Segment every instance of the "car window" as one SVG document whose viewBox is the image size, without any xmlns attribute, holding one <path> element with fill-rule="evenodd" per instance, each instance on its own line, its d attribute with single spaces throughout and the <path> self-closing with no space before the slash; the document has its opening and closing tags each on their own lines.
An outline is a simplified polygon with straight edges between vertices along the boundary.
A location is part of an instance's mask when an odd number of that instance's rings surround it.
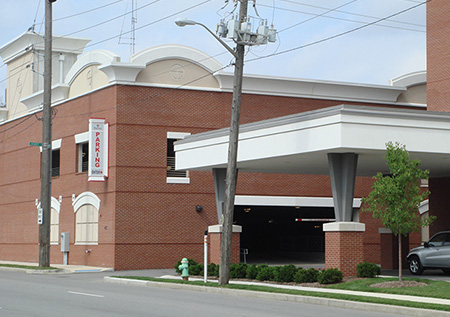
<svg viewBox="0 0 450 317">
<path fill-rule="evenodd" d="M 442 246 L 443 243 L 445 239 L 446 235 L 447 234 L 438 234 L 436 235 L 430 239 L 429 244 L 429 246 L 434 247 L 438 246 Z"/>
<path fill-rule="evenodd" d="M 450 233 L 446 233 L 446 235 L 445 240 L 443 245 L 446 246 L 450 246 Z"/>
</svg>

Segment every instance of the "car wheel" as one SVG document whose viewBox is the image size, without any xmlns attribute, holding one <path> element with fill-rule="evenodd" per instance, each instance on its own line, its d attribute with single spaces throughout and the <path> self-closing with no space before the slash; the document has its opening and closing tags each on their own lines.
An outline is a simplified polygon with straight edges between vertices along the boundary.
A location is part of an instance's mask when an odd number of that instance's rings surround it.
<svg viewBox="0 0 450 317">
<path fill-rule="evenodd" d="M 419 258 L 416 256 L 412 256 L 409 260 L 408 262 L 409 266 L 409 270 L 412 274 L 416 275 L 420 275 L 422 274 L 424 270 L 421 263 Z"/>
<path fill-rule="evenodd" d="M 446 275 L 450 275 L 450 269 L 442 269 L 443 273 Z"/>
</svg>

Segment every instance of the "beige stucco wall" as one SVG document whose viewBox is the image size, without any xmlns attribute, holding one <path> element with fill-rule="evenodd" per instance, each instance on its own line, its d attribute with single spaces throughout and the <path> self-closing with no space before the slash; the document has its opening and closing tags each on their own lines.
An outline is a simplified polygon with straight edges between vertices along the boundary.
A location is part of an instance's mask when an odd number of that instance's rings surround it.
<svg viewBox="0 0 450 317">
<path fill-rule="evenodd" d="M 109 82 L 108 78 L 103 72 L 98 69 L 98 65 L 93 65 L 87 67 L 77 75 L 75 79 L 71 82 L 69 93 L 69 98 L 72 98 L 88 92 L 101 87 L 106 86 Z"/>
<path fill-rule="evenodd" d="M 404 103 L 425 104 L 427 103 L 426 92 L 426 84 L 421 84 L 423 85 L 418 85 L 406 88 L 408 90 L 404 92 L 398 97 L 397 102 Z"/>
<path fill-rule="evenodd" d="M 9 62 L 7 69 L 7 88 L 6 104 L 9 111 L 8 114 L 8 120 L 28 113 L 28 108 L 23 104 L 18 101 L 23 98 L 32 94 L 33 92 L 33 74 L 31 64 L 33 61 L 33 54 L 29 52 L 18 58 Z M 27 64 L 31 67 L 26 68 Z"/>
<path fill-rule="evenodd" d="M 150 83 L 168 85 L 183 85 L 196 87 L 219 88 L 219 85 L 216 79 L 212 76 L 210 72 L 195 64 L 184 60 L 174 59 L 159 61 L 148 65 L 145 69 L 141 71 L 137 77 L 136 82 L 145 83 Z M 202 79 L 195 80 L 199 78 Z"/>
</svg>

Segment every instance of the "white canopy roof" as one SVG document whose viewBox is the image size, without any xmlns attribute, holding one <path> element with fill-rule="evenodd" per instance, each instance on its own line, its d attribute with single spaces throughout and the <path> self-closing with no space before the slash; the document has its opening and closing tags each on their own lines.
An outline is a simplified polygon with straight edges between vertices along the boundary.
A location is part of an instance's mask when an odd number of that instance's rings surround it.
<svg viewBox="0 0 450 317">
<path fill-rule="evenodd" d="M 405 145 L 412 158 L 422 160 L 421 168 L 430 170 L 431 176 L 450 176 L 450 113 L 363 106 L 341 105 L 248 124 L 241 125 L 240 130 L 238 153 L 238 170 L 245 172 L 256 172 L 302 174 L 329 174 L 327 153 L 355 153 L 359 154 L 357 176 L 372 176 L 379 172 L 387 172 L 387 166 L 384 158 L 387 141 L 398 142 Z M 176 169 L 209 170 L 213 168 L 225 168 L 227 163 L 228 138 L 229 128 L 189 136 L 181 141 L 176 142 Z"/>
</svg>

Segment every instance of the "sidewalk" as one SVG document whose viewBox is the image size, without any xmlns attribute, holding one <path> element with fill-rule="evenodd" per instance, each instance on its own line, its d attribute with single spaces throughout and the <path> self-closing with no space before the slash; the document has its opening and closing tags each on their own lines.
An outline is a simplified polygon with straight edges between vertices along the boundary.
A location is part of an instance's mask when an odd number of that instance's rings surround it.
<svg viewBox="0 0 450 317">
<path fill-rule="evenodd" d="M 47 274 L 76 273 L 99 272 L 110 272 L 115 271 L 111 268 L 95 267 L 90 266 L 74 265 L 50 264 L 50 266 L 56 268 L 56 270 L 38 270 L 30 269 L 25 271 L 28 273 L 33 274 Z M 38 266 L 38 263 L 19 262 L 7 261 L 0 261 L 0 264 L 7 264 L 29 266 Z M 19 268 L 1 267 L 0 265 L 0 270 L 5 270 L 22 271 L 25 269 Z"/>
</svg>

